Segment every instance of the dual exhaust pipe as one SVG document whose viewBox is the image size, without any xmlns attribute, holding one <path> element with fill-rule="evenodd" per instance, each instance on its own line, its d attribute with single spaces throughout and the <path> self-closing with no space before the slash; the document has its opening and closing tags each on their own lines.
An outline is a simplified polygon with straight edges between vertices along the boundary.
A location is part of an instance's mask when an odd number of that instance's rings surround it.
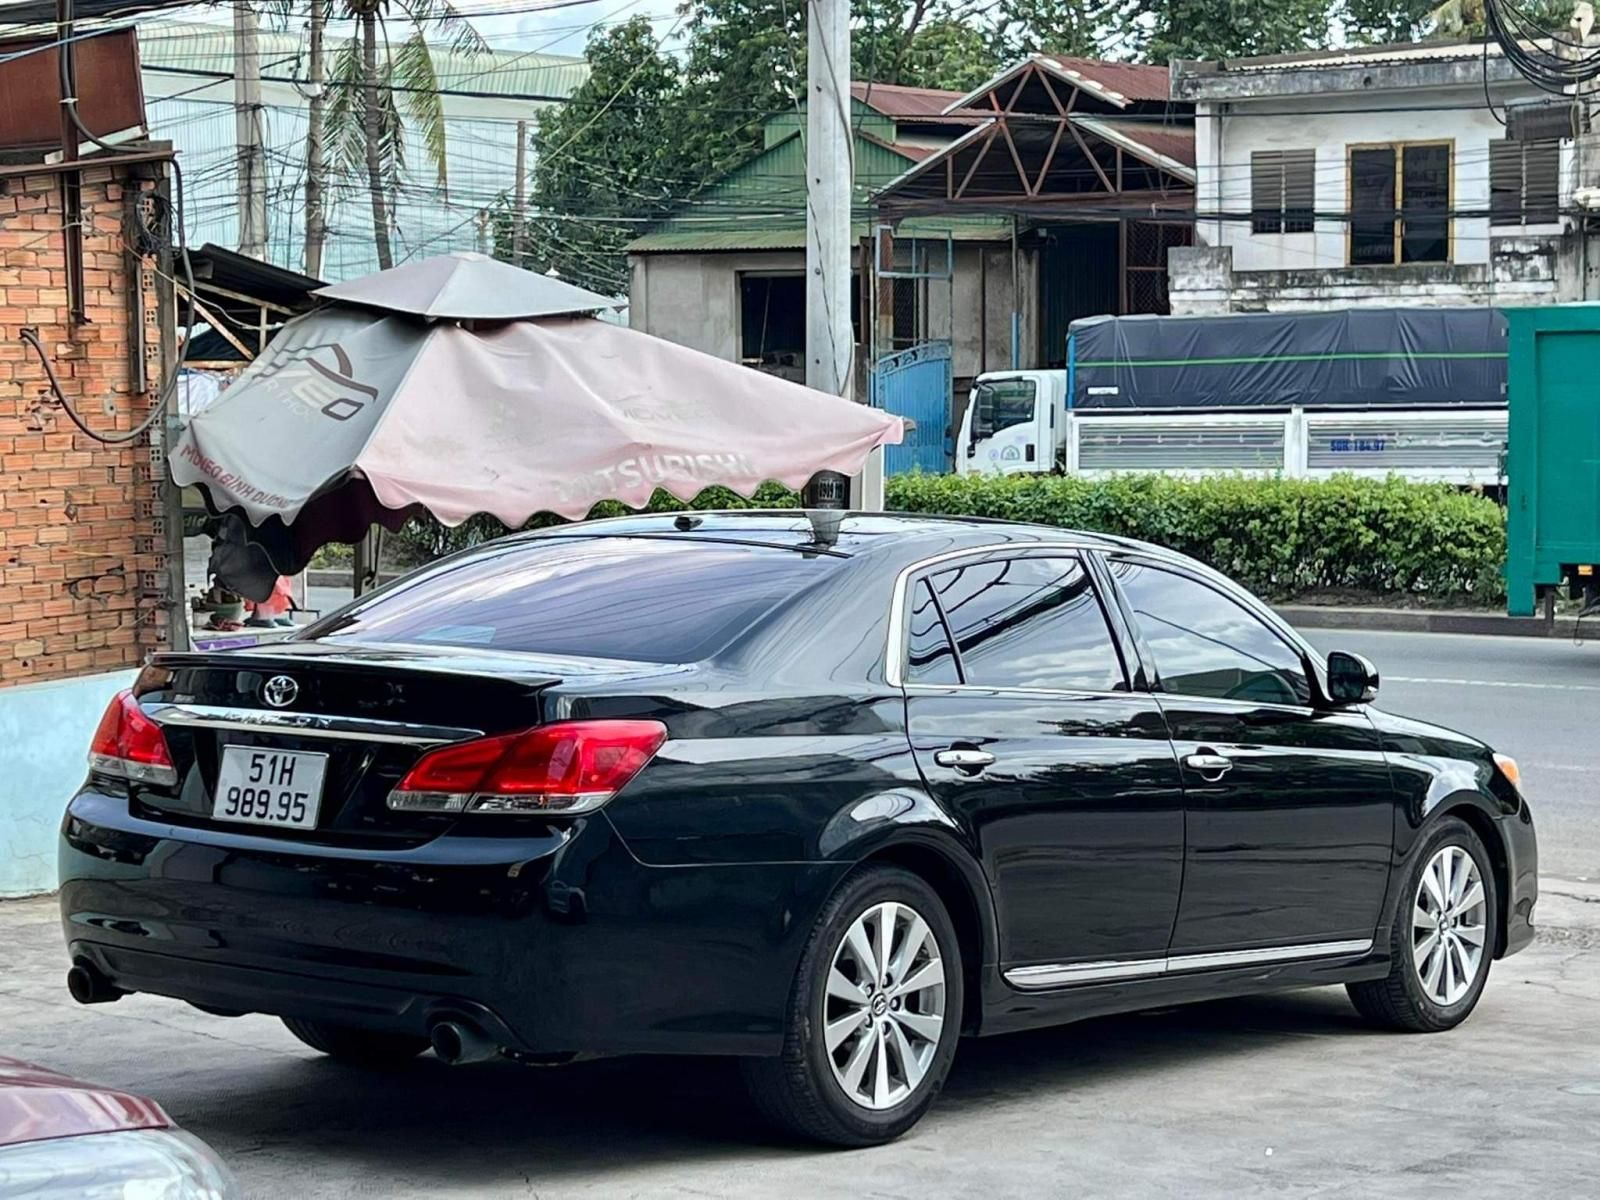
<svg viewBox="0 0 1600 1200">
<path fill-rule="evenodd" d="M 429 1039 L 435 1055 L 442 1061 L 450 1065 L 463 1065 L 490 1060 L 501 1056 L 501 1047 L 474 1024 L 464 1020 L 442 1020 L 432 1025 L 429 1031 Z"/>
<path fill-rule="evenodd" d="M 435 1022 L 429 1029 L 429 1040 L 436 1057 L 450 1065 L 463 1065 L 491 1060 L 500 1056 L 502 1047 L 475 1024 L 465 1019 L 446 1019 Z M 66 981 L 69 992 L 77 1003 L 87 1005 L 114 1002 L 127 993 L 112 983 L 99 968 L 86 958 L 79 958 L 69 970 Z"/>
</svg>

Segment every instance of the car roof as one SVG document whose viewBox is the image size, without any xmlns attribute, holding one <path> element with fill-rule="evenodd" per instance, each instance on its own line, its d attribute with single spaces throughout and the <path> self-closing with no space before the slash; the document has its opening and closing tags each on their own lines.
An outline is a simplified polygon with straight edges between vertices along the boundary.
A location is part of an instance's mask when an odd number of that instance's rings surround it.
<svg viewBox="0 0 1600 1200">
<path fill-rule="evenodd" d="M 520 536 L 532 538 L 555 536 L 676 536 L 699 540 L 720 540 L 785 547 L 810 552 L 822 551 L 854 557 L 877 554 L 913 558 L 944 551 L 1030 543 L 1066 541 L 1108 549 L 1142 547 L 1141 543 L 1097 533 L 975 517 L 801 509 L 738 509 L 642 514 L 557 526 Z"/>
<path fill-rule="evenodd" d="M 0 1058 L 0 1146 L 99 1133 L 172 1127 L 173 1122 L 157 1103 L 125 1091 L 85 1083 L 42 1067 L 8 1058 Z"/>
</svg>

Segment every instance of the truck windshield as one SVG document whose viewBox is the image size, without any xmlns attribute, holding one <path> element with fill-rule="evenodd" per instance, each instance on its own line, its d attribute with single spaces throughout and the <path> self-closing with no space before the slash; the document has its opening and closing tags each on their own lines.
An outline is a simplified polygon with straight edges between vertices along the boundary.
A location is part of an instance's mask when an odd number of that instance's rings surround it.
<svg viewBox="0 0 1600 1200">
<path fill-rule="evenodd" d="M 1024 379 L 1004 379 L 980 382 L 974 387 L 971 399 L 974 416 L 971 424 L 973 445 L 988 438 L 1003 429 L 1033 421 L 1036 390 L 1036 381 Z"/>
</svg>

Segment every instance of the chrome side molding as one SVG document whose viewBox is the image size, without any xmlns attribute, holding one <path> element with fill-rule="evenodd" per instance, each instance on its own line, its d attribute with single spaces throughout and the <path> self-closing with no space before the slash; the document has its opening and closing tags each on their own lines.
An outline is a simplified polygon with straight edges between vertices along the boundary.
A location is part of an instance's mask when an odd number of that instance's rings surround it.
<svg viewBox="0 0 1600 1200">
<path fill-rule="evenodd" d="M 1155 959 L 1106 961 L 1070 964 L 1051 964 L 1014 968 L 1003 973 L 1006 981 L 1015 987 L 1030 990 L 1064 987 L 1124 979 L 1152 977 L 1184 972 L 1270 964 L 1320 958 L 1337 958 L 1364 955 L 1372 950 L 1373 940 L 1363 939 L 1165 957 Z"/>
<path fill-rule="evenodd" d="M 431 746 L 483 737 L 483 731 L 464 727 L 438 726 L 368 718 L 194 704 L 157 703 L 141 706 L 146 716 L 160 725 L 385 743 L 421 746 Z"/>
</svg>

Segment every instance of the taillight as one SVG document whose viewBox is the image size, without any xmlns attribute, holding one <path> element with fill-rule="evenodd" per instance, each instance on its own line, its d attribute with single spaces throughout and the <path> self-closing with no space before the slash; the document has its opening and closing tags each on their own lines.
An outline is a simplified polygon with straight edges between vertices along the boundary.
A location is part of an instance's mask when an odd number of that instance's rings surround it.
<svg viewBox="0 0 1600 1200">
<path fill-rule="evenodd" d="M 389 808 L 408 811 L 502 813 L 571 813 L 591 811 L 603 805 L 644 767 L 667 738 L 666 726 L 653 720 L 580 720 L 552 724 L 517 733 L 452 744 L 423 755 L 389 795 Z"/>
<path fill-rule="evenodd" d="M 177 773 L 160 727 L 143 712 L 130 690 L 123 690 L 114 697 L 108 706 L 94 735 L 89 752 L 89 764 L 92 771 L 136 782 L 169 785 L 176 783 Z"/>
</svg>

